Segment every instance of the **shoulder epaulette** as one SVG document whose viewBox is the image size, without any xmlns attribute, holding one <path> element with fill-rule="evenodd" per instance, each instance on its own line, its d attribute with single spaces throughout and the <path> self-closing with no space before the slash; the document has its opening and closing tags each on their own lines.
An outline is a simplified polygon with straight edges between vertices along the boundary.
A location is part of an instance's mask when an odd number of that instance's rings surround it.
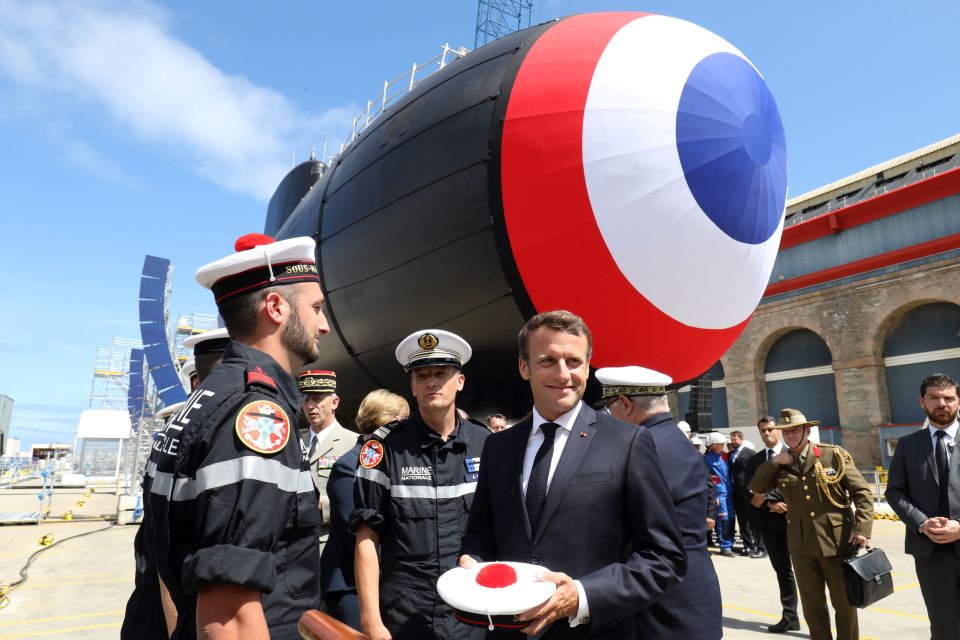
<svg viewBox="0 0 960 640">
<path fill-rule="evenodd" d="M 380 427 L 375 431 L 373 432 L 372 437 L 382 440 L 385 438 L 402 424 L 402 421 L 394 421 Z"/>
<path fill-rule="evenodd" d="M 267 388 L 273 391 L 277 391 L 278 389 L 276 382 L 268 375 L 263 371 L 261 367 L 257 366 L 252 370 L 248 369 L 245 373 L 245 383 L 247 388 L 255 385 Z"/>
</svg>

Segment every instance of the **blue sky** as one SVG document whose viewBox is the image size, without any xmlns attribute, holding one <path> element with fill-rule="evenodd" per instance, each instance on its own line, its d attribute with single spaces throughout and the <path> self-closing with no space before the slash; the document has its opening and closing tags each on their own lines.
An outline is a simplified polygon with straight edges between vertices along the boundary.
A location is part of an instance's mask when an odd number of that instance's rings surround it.
<svg viewBox="0 0 960 640">
<path fill-rule="evenodd" d="M 371 0 L 365 3 L 294 0 L 272 3 L 249 0 L 153 3 L 137 0 L 58 2 L 8 0 L 0 4 L 0 243 L 0 392 L 15 399 L 12 434 L 27 443 L 71 440 L 80 411 L 88 405 L 96 346 L 108 346 L 113 336 L 138 338 L 137 305 L 139 274 L 145 253 L 170 258 L 175 266 L 171 313 L 214 313 L 212 298 L 192 278 L 197 267 L 230 251 L 235 236 L 262 229 L 266 201 L 295 158 L 303 161 L 311 148 L 344 140 L 353 114 L 389 79 L 438 54 L 443 43 L 473 46 L 476 5 L 473 0 L 406 2 Z M 535 0 L 534 22 L 585 11 L 642 10 L 688 19 L 726 38 L 746 54 L 765 76 L 784 118 L 790 162 L 790 194 L 796 195 L 958 132 L 955 26 L 960 20 L 960 4 L 936 2 L 889 3 Z"/>
</svg>

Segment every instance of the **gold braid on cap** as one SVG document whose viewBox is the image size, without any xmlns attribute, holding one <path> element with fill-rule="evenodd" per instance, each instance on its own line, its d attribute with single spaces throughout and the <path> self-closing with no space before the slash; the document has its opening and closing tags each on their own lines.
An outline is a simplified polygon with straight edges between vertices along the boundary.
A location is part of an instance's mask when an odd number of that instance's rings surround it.
<svg viewBox="0 0 960 640">
<path fill-rule="evenodd" d="M 647 395 L 662 395 L 666 394 L 666 387 L 658 385 L 619 385 L 615 386 L 609 385 L 604 385 L 602 392 L 602 399 L 606 399 L 622 395 L 626 396 Z"/>
<path fill-rule="evenodd" d="M 839 509 L 847 509 L 850 505 L 849 498 L 844 505 L 841 501 L 846 493 L 840 484 L 845 476 L 847 461 L 852 462 L 852 459 L 846 451 L 838 447 L 835 458 L 838 460 L 838 466 L 837 473 L 832 477 L 827 476 L 818 456 L 817 455 L 814 465 L 814 471 L 818 488 L 831 504 Z M 834 492 L 837 496 L 836 500 L 834 497 Z"/>
</svg>

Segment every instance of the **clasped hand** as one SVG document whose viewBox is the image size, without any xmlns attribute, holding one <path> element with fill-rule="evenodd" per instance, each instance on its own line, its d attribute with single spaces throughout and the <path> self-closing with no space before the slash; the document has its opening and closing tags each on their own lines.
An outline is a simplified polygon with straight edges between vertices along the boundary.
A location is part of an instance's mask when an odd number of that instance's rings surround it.
<svg viewBox="0 0 960 640">
<path fill-rule="evenodd" d="M 923 531 L 926 536 L 934 542 L 938 544 L 945 544 L 954 542 L 960 539 L 960 522 L 943 517 L 938 516 L 930 518 L 924 522 Z"/>
</svg>

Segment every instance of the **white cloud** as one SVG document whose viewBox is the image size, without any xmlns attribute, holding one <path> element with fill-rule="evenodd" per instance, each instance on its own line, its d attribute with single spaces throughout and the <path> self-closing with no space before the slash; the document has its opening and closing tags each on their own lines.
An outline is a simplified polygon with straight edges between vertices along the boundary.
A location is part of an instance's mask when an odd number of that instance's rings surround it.
<svg viewBox="0 0 960 640">
<path fill-rule="evenodd" d="M 163 146 L 186 158 L 194 171 L 228 189 L 266 200 L 289 168 L 291 150 L 303 148 L 302 140 L 343 140 L 356 107 L 349 105 L 320 114 L 301 113 L 287 98 L 272 89 L 255 85 L 243 77 L 224 73 L 194 49 L 171 34 L 165 11 L 145 1 L 91 0 L 80 2 L 57 2 L 14 0 L 0 3 L 0 72 L 31 97 L 53 95 L 95 106 L 140 141 Z M 121 171 L 89 146 L 80 144 L 75 160 L 98 175 L 112 179 L 124 179 Z"/>
<path fill-rule="evenodd" d="M 68 140 L 65 145 L 64 152 L 67 159 L 74 164 L 85 169 L 91 173 L 104 179 L 137 187 L 137 181 L 129 176 L 113 161 L 85 142 L 80 140 Z"/>
</svg>

